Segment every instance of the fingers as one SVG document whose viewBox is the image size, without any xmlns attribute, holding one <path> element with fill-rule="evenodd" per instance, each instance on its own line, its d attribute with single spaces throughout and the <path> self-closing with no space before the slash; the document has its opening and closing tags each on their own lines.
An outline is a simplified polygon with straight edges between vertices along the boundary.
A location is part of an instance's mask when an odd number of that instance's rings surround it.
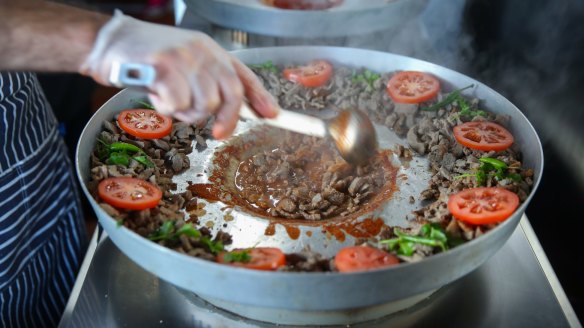
<svg viewBox="0 0 584 328">
<path fill-rule="evenodd" d="M 187 48 L 176 48 L 158 54 L 151 59 L 157 71 L 156 81 L 150 87 L 150 98 L 156 109 L 161 113 L 189 123 L 193 123 L 216 113 L 221 103 L 221 98 L 218 83 L 218 78 L 208 70 L 214 67 L 206 63 L 208 57 L 204 53 L 192 51 Z"/>
<path fill-rule="evenodd" d="M 218 81 L 221 77 L 214 74 L 207 69 L 202 69 L 197 73 L 189 75 L 190 84 L 193 95 L 192 104 L 192 109 L 196 112 L 204 114 L 208 116 L 216 113 L 221 103 L 221 99 L 219 91 Z"/>
<path fill-rule="evenodd" d="M 232 58 L 232 63 L 243 85 L 246 96 L 252 108 L 263 117 L 272 118 L 278 114 L 279 107 L 273 97 L 265 88 L 259 79 L 246 65 L 242 63 L 236 58 Z"/>
<path fill-rule="evenodd" d="M 178 71 L 176 67 L 177 66 L 165 65 L 163 60 L 156 66 L 157 74 L 157 78 L 153 85 L 150 88 L 153 93 L 150 98 L 155 108 L 162 114 L 169 116 L 178 110 L 185 109 L 191 105 L 192 99 L 192 93 L 189 87 L 189 83 L 185 76 Z"/>
<path fill-rule="evenodd" d="M 225 77 L 221 79 L 219 83 L 223 102 L 217 113 L 215 124 L 213 128 L 213 136 L 218 139 L 222 139 L 231 135 L 237 124 L 239 110 L 242 104 L 244 96 L 244 89 L 242 84 L 234 72 L 224 72 Z"/>
<path fill-rule="evenodd" d="M 188 111 L 176 112 L 172 114 L 176 119 L 191 124 L 195 124 L 200 125 L 203 120 L 204 122 L 207 118 L 208 120 L 208 115 L 204 113 L 199 112 L 192 110 L 186 110 Z"/>
<path fill-rule="evenodd" d="M 171 115 L 180 120 L 190 123 L 198 122 L 211 115 L 217 115 L 213 129 L 213 136 L 219 140 L 232 135 L 237 123 L 239 110 L 246 96 L 251 106 L 263 117 L 276 117 L 278 110 L 277 103 L 254 73 L 246 66 L 217 45 L 210 39 L 203 38 L 198 42 L 192 42 L 179 47 L 164 51 L 153 59 L 157 72 L 157 80 L 151 87 L 153 104 L 162 114 Z"/>
</svg>

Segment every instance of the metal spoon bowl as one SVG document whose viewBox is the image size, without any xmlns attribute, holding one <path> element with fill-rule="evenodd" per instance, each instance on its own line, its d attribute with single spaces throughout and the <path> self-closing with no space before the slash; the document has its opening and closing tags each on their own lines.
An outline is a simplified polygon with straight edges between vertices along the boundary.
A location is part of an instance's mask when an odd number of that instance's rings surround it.
<svg viewBox="0 0 584 328">
<path fill-rule="evenodd" d="M 273 126 L 303 134 L 325 138 L 330 137 L 334 142 L 341 156 L 348 162 L 354 164 L 361 164 L 367 161 L 377 150 L 378 145 L 376 132 L 370 119 L 365 113 L 359 110 L 343 110 L 335 117 L 326 121 L 319 118 L 283 109 L 280 109 L 278 116 L 274 118 L 260 118 L 248 105 L 244 103 L 240 110 L 240 118 L 255 120 Z"/>
<path fill-rule="evenodd" d="M 328 126 L 328 130 L 329 134 L 334 141 L 341 155 L 347 162 L 355 164 L 361 164 L 365 162 L 375 154 L 378 147 L 377 136 L 373 125 L 370 119 L 363 111 L 357 110 L 343 110 L 336 117 L 329 121 Z"/>
</svg>

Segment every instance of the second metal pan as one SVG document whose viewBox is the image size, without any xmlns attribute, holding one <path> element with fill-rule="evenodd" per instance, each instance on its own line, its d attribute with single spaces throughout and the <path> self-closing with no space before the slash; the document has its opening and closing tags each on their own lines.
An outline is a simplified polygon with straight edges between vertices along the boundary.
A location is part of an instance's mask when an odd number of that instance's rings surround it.
<svg viewBox="0 0 584 328">
<path fill-rule="evenodd" d="M 266 5 L 260 0 L 187 0 L 187 9 L 219 26 L 262 35 L 285 37 L 312 38 L 337 37 L 364 34 L 396 27 L 402 25 L 410 19 L 417 16 L 425 7 L 429 0 L 344 0 L 341 5 L 328 10 L 283 10 Z"/>
</svg>

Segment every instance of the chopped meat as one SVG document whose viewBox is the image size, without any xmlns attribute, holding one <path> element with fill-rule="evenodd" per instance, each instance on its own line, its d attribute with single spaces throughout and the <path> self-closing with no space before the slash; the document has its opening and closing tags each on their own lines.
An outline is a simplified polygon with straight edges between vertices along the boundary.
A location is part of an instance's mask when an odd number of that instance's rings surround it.
<svg viewBox="0 0 584 328">
<path fill-rule="evenodd" d="M 419 154 L 423 155 L 426 151 L 426 145 L 422 142 L 419 140 L 419 136 L 417 135 L 415 127 L 411 127 L 407 134 L 407 139 L 409 146 Z"/>
<path fill-rule="evenodd" d="M 263 144 L 262 150 L 242 161 L 238 166 L 238 170 L 235 175 L 235 183 L 238 187 L 237 195 L 231 196 L 242 198 L 257 211 L 258 207 L 265 209 L 273 216 L 279 216 L 287 218 L 296 218 L 295 211 L 300 211 L 300 217 L 310 220 L 320 220 L 346 212 L 353 213 L 359 210 L 359 205 L 364 203 L 383 188 L 391 165 L 381 154 L 374 156 L 367 166 L 353 166 L 341 159 L 333 145 L 326 139 L 303 136 L 292 133 L 287 133 L 266 151 Z M 260 206 L 258 195 L 266 195 L 271 201 L 265 202 L 265 206 Z"/>
<path fill-rule="evenodd" d="M 279 201 L 276 207 L 278 210 L 282 210 L 289 213 L 293 213 L 297 208 L 297 204 L 292 201 L 291 199 L 287 198 L 283 198 L 283 199 Z"/>
</svg>

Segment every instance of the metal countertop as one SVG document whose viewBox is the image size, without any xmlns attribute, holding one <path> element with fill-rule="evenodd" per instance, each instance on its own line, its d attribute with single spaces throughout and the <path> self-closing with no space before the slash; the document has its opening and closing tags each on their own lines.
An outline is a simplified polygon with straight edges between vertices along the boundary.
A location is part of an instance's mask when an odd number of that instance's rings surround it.
<svg viewBox="0 0 584 328">
<path fill-rule="evenodd" d="M 440 289 L 427 299 L 409 309 L 376 320 L 349 326 L 354 327 L 425 327 L 429 326 L 468 327 L 582 327 L 575 314 L 525 215 L 516 230 L 501 250 L 474 272 Z M 186 297 L 183 291 L 143 270 L 121 253 L 106 235 L 96 229 L 75 285 L 59 327 L 276 327 L 276 325 L 249 320 L 215 307 L 195 296 Z"/>
</svg>

